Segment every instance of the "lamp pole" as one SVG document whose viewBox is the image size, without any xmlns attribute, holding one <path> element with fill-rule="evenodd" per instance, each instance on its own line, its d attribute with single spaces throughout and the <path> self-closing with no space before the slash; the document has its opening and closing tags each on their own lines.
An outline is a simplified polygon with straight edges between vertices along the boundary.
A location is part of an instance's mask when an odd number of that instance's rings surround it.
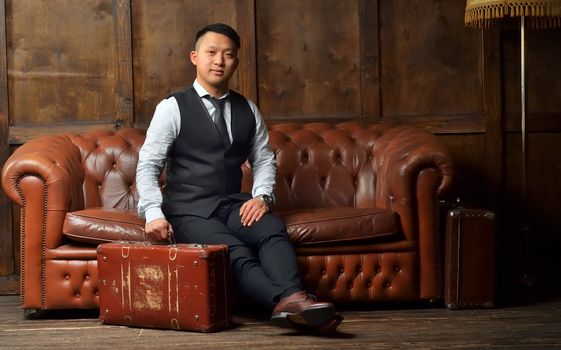
<svg viewBox="0 0 561 350">
<path fill-rule="evenodd" d="M 527 105 L 526 107 L 526 75 L 525 71 L 526 65 L 526 50 L 525 27 L 525 15 L 520 16 L 520 55 L 521 59 L 520 63 L 521 93 L 521 189 L 522 199 L 521 203 L 522 213 L 522 239 L 524 247 L 524 260 L 523 269 L 520 275 L 521 282 L 526 286 L 531 286 L 534 282 L 534 273 L 533 269 L 530 265 L 530 232 L 529 217 L 527 211 L 528 196 L 527 195 L 527 139 L 526 116 Z"/>
<path fill-rule="evenodd" d="M 525 205 L 527 199 L 526 176 L 526 164 L 527 160 L 526 147 L 526 138 L 527 134 L 526 129 L 526 87 L 525 60 L 526 52 L 525 29 L 525 16 L 521 16 L 521 31 L 520 36 L 521 46 L 521 50 L 520 54 L 521 58 L 520 66 L 521 76 L 521 139 L 522 161 L 522 197 L 523 205 Z M 524 211 L 523 219 L 525 226 L 527 223 L 527 217 L 525 209 Z"/>
</svg>

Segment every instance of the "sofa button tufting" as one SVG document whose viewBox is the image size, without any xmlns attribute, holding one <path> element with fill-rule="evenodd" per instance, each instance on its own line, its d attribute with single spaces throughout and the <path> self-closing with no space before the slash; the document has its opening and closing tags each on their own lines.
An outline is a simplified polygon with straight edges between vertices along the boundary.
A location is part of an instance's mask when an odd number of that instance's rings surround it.
<svg viewBox="0 0 561 350">
<path fill-rule="evenodd" d="M 71 279 L 70 278 L 70 277 L 68 274 L 63 277 L 67 280 Z"/>
<path fill-rule="evenodd" d="M 88 275 L 87 275 L 83 278 L 87 281 L 90 280 L 90 276 Z"/>
<path fill-rule="evenodd" d="M 79 292 L 77 293 L 75 293 L 75 297 L 77 298 L 81 298 L 79 297 L 81 296 Z"/>
<path fill-rule="evenodd" d="M 394 272 L 396 272 L 396 273 L 401 271 L 401 268 L 399 266 L 395 266 L 394 268 Z"/>
<path fill-rule="evenodd" d="M 385 288 L 390 288 L 391 286 L 391 281 L 386 281 L 384 284 Z"/>
</svg>

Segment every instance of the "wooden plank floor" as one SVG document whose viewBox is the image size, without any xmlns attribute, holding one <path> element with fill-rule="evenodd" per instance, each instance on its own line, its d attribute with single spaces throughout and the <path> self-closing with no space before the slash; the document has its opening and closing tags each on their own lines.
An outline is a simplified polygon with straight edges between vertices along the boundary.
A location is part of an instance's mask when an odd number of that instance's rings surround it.
<svg viewBox="0 0 561 350">
<path fill-rule="evenodd" d="M 339 312 L 346 317 L 336 333 L 329 337 L 307 335 L 271 326 L 266 315 L 252 314 L 235 315 L 237 327 L 231 330 L 210 334 L 132 328 L 102 325 L 98 321 L 94 312 L 51 315 L 49 319 L 25 320 L 16 296 L 0 296 L 0 349 L 47 349 L 51 348 L 86 349 L 227 349 L 387 349 L 410 348 L 433 349 L 437 348 L 458 349 L 468 348 L 473 349 L 561 349 L 561 299 L 549 302 L 539 302 L 523 306 L 481 310 L 459 310 L 453 311 L 442 308 L 343 310 Z"/>
</svg>

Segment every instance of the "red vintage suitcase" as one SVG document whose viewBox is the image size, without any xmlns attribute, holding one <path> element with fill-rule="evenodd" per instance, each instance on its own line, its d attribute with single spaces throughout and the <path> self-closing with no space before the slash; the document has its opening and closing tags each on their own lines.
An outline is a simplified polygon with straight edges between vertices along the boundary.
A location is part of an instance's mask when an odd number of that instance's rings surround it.
<svg viewBox="0 0 561 350">
<path fill-rule="evenodd" d="M 206 332 L 213 332 L 225 329 L 232 325 L 232 316 L 229 289 L 229 269 L 228 248 L 224 245 L 206 245 L 188 244 L 166 245 L 152 245 L 145 243 L 107 243 L 98 246 L 97 253 L 99 288 L 100 319 L 103 324 L 122 325 L 138 327 L 157 328 Z"/>
<path fill-rule="evenodd" d="M 486 308 L 493 307 L 495 303 L 495 214 L 491 211 L 479 209 L 468 209 L 459 207 L 448 211 L 446 223 L 445 254 L 445 285 L 444 302 L 448 309 L 476 308 Z"/>
</svg>

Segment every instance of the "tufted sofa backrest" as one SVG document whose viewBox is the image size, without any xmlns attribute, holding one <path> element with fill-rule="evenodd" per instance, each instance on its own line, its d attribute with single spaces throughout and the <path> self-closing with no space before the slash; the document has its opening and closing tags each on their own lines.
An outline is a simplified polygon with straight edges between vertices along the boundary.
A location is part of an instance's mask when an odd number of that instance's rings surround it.
<svg viewBox="0 0 561 350">
<path fill-rule="evenodd" d="M 344 123 L 333 125 L 324 123 L 290 124 L 281 124 L 271 125 L 269 133 L 271 145 L 276 156 L 277 164 L 277 181 L 275 191 L 277 202 L 276 207 L 279 211 L 339 206 L 362 207 L 374 207 L 375 197 L 376 172 L 374 160 L 373 147 L 376 141 L 388 127 L 382 124 L 371 125 L 366 127 L 358 123 Z M 244 169 L 244 179 L 251 179 L 249 169 Z M 250 189 L 251 181 L 244 183 L 244 190 Z"/>
<path fill-rule="evenodd" d="M 325 123 L 309 123 L 305 124 L 289 123 L 270 125 L 270 142 L 277 159 L 276 209 L 281 211 L 299 209 L 340 206 L 371 207 L 376 205 L 384 207 L 384 203 L 377 203 L 386 199 L 376 196 L 376 186 L 380 160 L 376 156 L 376 141 L 391 127 L 381 124 L 364 126 L 359 123 L 352 122 L 333 125 Z M 85 208 L 99 206 L 136 210 L 138 199 L 135 183 L 136 166 L 139 152 L 145 137 L 145 130 L 130 128 L 115 132 L 109 131 L 98 131 L 80 135 L 71 135 L 72 142 L 79 148 L 85 173 L 83 188 Z M 252 180 L 251 172 L 247 164 L 242 167 L 244 174 L 242 189 L 251 192 Z"/>
<path fill-rule="evenodd" d="M 97 206 L 123 209 L 136 210 L 138 199 L 135 182 L 136 170 L 139 152 L 145 138 L 145 130 L 129 128 L 115 132 L 109 131 L 96 131 L 80 135 L 72 135 L 72 141 L 80 150 L 84 172 L 83 192 L 85 208 Z"/>
</svg>

